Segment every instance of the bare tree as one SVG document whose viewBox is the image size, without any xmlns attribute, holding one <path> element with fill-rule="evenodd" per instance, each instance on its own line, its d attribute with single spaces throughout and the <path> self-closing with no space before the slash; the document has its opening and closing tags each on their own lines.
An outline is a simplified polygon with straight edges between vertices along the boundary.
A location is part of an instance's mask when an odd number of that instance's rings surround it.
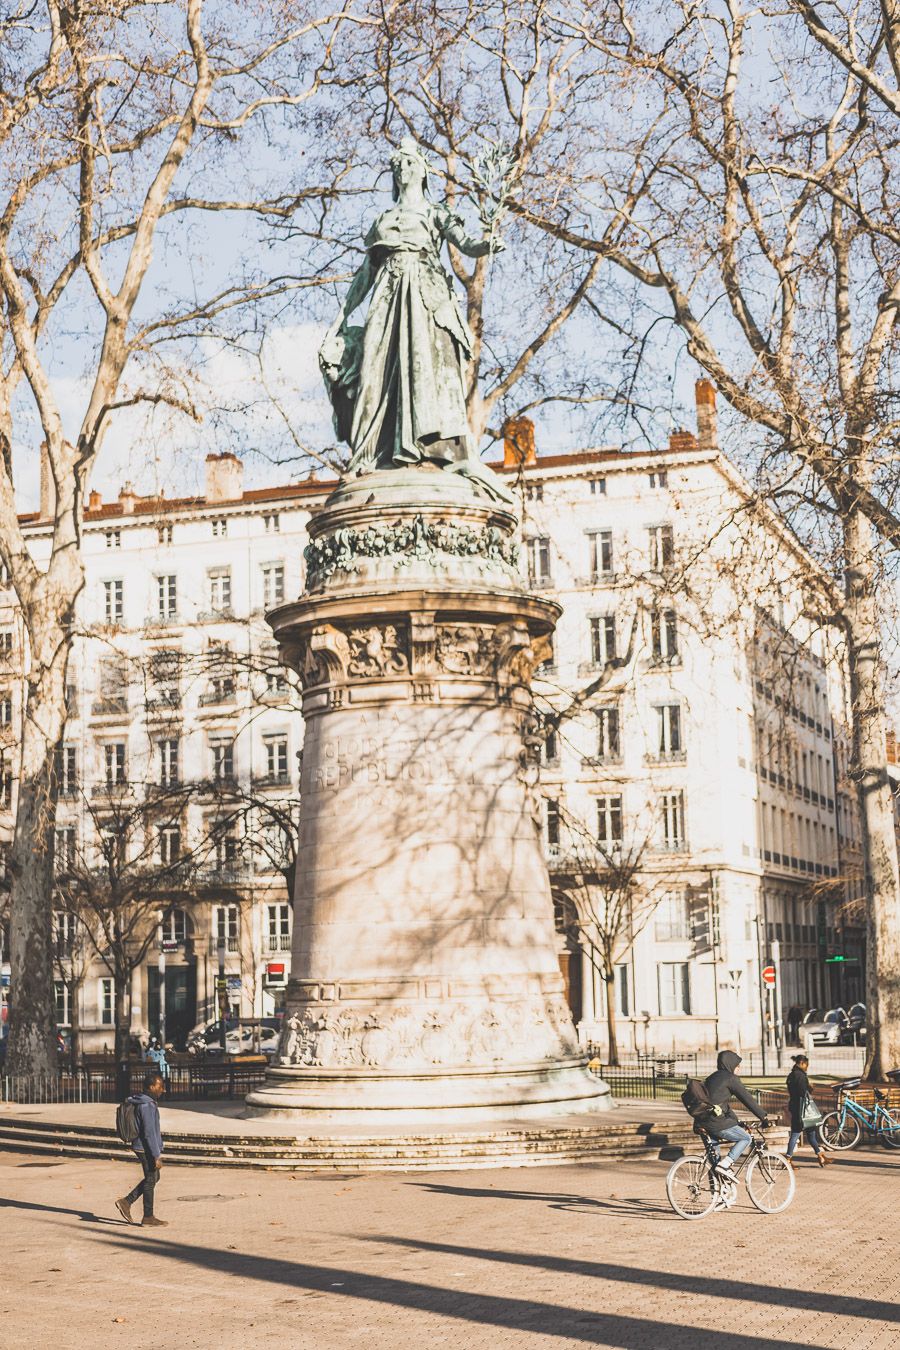
<svg viewBox="0 0 900 1350">
<path fill-rule="evenodd" d="M 698 4 L 684 2 L 665 12 L 635 4 L 567 5 L 546 16 L 550 46 L 571 53 L 572 42 L 603 77 L 620 110 L 599 127 L 593 147 L 572 145 L 569 163 L 531 173 L 509 208 L 562 245 L 603 260 L 633 286 L 640 305 L 629 316 L 637 358 L 645 354 L 661 318 L 676 325 L 692 358 L 711 376 L 752 438 L 761 489 L 839 579 L 843 595 L 830 617 L 845 639 L 852 693 L 854 769 L 863 824 L 869 905 L 869 1073 L 877 1076 L 900 1056 L 900 881 L 886 764 L 879 591 L 882 561 L 878 540 L 900 543 L 895 503 L 896 371 L 900 278 L 895 186 L 897 12 L 894 7 L 829 6 L 827 26 L 820 7 L 798 1 L 788 7 Z M 761 97 L 749 50 L 770 61 L 774 82 Z"/>
<path fill-rule="evenodd" d="M 83 573 L 80 550 L 84 487 L 117 410 L 164 404 L 195 416 L 195 405 L 174 357 L 180 336 L 209 332 L 235 312 L 303 284 L 302 279 L 207 267 L 208 292 L 173 301 L 150 275 L 154 250 L 174 259 L 180 244 L 190 259 L 203 245 L 191 224 L 222 212 L 288 217 L 328 191 L 328 183 L 280 184 L 267 192 L 251 147 L 269 147 L 323 85 L 334 37 L 346 19 L 292 1 L 268 10 L 225 4 L 206 15 L 202 0 L 151 7 L 137 0 L 89 0 L 74 7 L 48 1 L 8 6 L 0 20 L 0 151 L 3 181 L 0 218 L 0 546 L 18 597 L 30 649 L 15 834 L 12 852 L 12 1029 L 9 1066 L 21 1072 L 50 1072 L 54 1061 L 51 935 L 52 833 L 56 793 L 52 760 L 64 726 L 66 673 Z M 43 440 L 52 499 L 49 561 L 42 567 L 32 557 L 17 512 L 13 470 L 13 445 L 36 447 Z M 67 435 L 51 337 L 66 328 L 77 332 L 86 390 L 79 426 Z M 225 178 L 237 188 L 231 196 L 218 190 Z"/>
</svg>

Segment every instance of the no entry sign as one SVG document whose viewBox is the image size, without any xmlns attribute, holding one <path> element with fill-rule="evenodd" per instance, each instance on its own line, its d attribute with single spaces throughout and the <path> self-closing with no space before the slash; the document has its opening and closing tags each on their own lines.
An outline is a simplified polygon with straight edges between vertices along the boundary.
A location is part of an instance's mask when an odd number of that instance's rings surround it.
<svg viewBox="0 0 900 1350">
<path fill-rule="evenodd" d="M 774 987 L 776 980 L 776 975 L 775 966 L 771 964 L 763 968 L 762 975 L 763 982 L 769 987 Z"/>
</svg>

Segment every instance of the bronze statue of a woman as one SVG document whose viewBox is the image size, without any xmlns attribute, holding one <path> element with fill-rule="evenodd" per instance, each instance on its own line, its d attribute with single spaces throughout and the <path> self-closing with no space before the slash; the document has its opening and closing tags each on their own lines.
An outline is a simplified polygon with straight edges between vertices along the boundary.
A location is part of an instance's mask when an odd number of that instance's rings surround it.
<svg viewBox="0 0 900 1350">
<path fill-rule="evenodd" d="M 465 401 L 466 368 L 472 353 L 473 337 L 460 311 L 450 278 L 442 265 L 439 254 L 445 239 L 471 258 L 503 248 L 499 240 L 475 239 L 466 234 L 462 219 L 447 207 L 432 203 L 426 195 L 427 164 L 413 139 L 405 138 L 391 158 L 394 205 L 379 216 L 365 236 L 366 257 L 353 280 L 339 314 L 326 335 L 318 357 L 333 406 L 336 433 L 351 446 L 350 474 L 431 462 L 468 477 L 490 495 L 505 501 L 513 500 L 505 485 L 478 459 L 471 445 Z M 347 320 L 368 295 L 369 304 L 364 327 L 349 326 Z"/>
</svg>

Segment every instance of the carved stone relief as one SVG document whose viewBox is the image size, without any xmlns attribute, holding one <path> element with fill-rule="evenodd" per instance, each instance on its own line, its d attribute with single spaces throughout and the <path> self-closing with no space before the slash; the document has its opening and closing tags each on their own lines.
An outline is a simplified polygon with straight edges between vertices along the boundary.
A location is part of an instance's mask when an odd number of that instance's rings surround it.
<svg viewBox="0 0 900 1350">
<path fill-rule="evenodd" d="M 425 1009 L 421 1004 L 393 1006 L 388 1012 L 350 1007 L 304 1009 L 293 1013 L 285 1022 L 278 1062 L 285 1066 L 332 1068 L 377 1067 L 415 1071 L 436 1066 L 493 1066 L 500 1062 L 555 1060 L 577 1053 L 577 1041 L 568 1008 L 562 998 L 542 998 L 525 1001 L 464 1004 Z"/>
<path fill-rule="evenodd" d="M 483 675 L 492 673 L 495 657 L 494 640 L 495 628 L 488 625 L 450 625 L 438 624 L 436 630 L 435 657 L 438 667 L 445 672 L 474 675 Z"/>
<path fill-rule="evenodd" d="M 396 569 L 415 561 L 424 561 L 437 565 L 444 565 L 453 558 L 471 558 L 481 570 L 498 567 L 518 578 L 518 544 L 496 525 L 479 529 L 450 522 L 430 522 L 420 514 L 411 521 L 398 521 L 391 525 L 353 529 L 344 528 L 311 541 L 304 550 L 307 568 L 307 588 L 313 590 L 322 585 L 337 572 L 356 572 L 364 559 L 389 558 Z"/>
<path fill-rule="evenodd" d="M 346 672 L 351 676 L 361 677 L 409 673 L 409 661 L 405 635 L 397 625 L 372 626 L 352 629 L 348 635 L 350 657 Z"/>
</svg>

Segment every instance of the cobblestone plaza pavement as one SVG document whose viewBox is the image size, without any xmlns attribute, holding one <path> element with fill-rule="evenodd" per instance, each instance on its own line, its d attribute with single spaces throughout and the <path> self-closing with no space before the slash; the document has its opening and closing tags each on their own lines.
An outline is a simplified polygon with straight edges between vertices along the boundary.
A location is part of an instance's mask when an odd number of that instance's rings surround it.
<svg viewBox="0 0 900 1350">
<path fill-rule="evenodd" d="M 900 1345 L 897 1215 L 900 1158 L 875 1150 L 851 1154 L 823 1174 L 801 1153 L 795 1203 L 785 1214 L 768 1218 L 753 1211 L 745 1195 L 735 1210 L 688 1224 L 670 1212 L 664 1194 L 665 1161 L 546 1168 L 355 1177 L 307 1177 L 173 1166 L 161 1174 L 157 1211 L 171 1226 L 156 1231 L 124 1226 L 112 1203 L 134 1180 L 133 1169 L 120 1163 L 0 1153 L 0 1199 L 3 1239 L 0 1261 L 0 1322 L 4 1349 L 129 1347 L 284 1347 L 470 1348 L 594 1346 L 657 1350 L 734 1350 L 791 1345 L 804 1350 L 883 1350 Z"/>
</svg>

